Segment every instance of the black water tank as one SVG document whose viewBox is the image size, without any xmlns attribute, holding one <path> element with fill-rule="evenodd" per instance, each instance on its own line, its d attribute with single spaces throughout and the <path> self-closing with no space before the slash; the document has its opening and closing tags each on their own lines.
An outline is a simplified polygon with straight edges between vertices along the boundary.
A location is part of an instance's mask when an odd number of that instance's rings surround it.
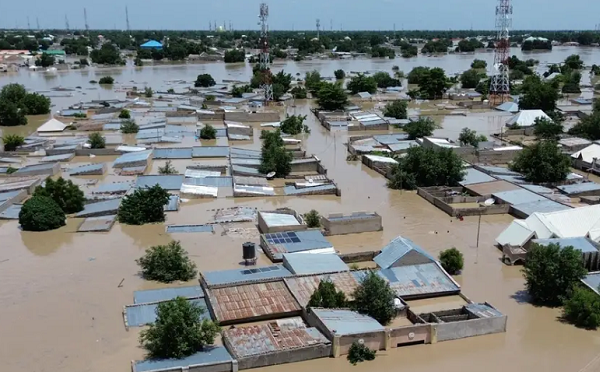
<svg viewBox="0 0 600 372">
<path fill-rule="evenodd" d="M 243 259 L 246 260 L 253 260 L 257 257 L 256 256 L 255 244 L 251 242 L 245 242 L 247 243 L 243 243 L 242 248 L 243 246 Z"/>
</svg>

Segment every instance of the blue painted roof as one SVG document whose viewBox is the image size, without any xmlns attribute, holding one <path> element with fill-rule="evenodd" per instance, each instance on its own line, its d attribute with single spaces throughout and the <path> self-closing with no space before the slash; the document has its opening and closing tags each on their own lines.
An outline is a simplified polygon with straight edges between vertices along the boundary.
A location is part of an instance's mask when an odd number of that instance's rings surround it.
<svg viewBox="0 0 600 372">
<path fill-rule="evenodd" d="M 150 40 L 145 43 L 141 45 L 140 46 L 140 47 L 153 48 L 162 48 L 162 44 L 159 42 L 155 40 Z"/>
<path fill-rule="evenodd" d="M 192 158 L 198 158 L 225 157 L 229 156 L 229 147 L 225 146 L 204 146 L 200 147 L 193 147 L 192 152 Z"/>
<path fill-rule="evenodd" d="M 465 176 L 459 184 L 463 186 L 474 184 L 489 182 L 495 181 L 496 179 L 476 169 L 472 168 L 467 168 Z"/>
<path fill-rule="evenodd" d="M 150 304 L 132 305 L 126 307 L 126 313 L 127 325 L 130 327 L 140 327 L 156 321 L 157 316 L 156 311 L 159 303 L 148 303 Z M 210 320 L 210 316 L 205 299 L 203 297 L 198 299 L 190 299 L 189 301 L 205 309 L 200 318 Z"/>
<path fill-rule="evenodd" d="M 317 255 L 295 254 L 283 254 L 283 263 L 292 273 L 297 275 L 330 273 L 335 272 L 349 271 L 349 268 L 337 254 L 321 254 Z"/>
<path fill-rule="evenodd" d="M 543 200 L 513 205 L 512 206 L 513 209 L 522 213 L 528 216 L 536 212 L 542 213 L 546 213 L 559 211 L 563 210 L 570 209 L 570 207 L 559 203 L 552 200 Z"/>
<path fill-rule="evenodd" d="M 141 372 L 162 371 L 174 369 L 181 369 L 182 367 L 186 367 L 205 364 L 217 364 L 231 362 L 233 359 L 225 347 L 221 346 L 206 346 L 204 350 L 183 359 L 162 359 L 135 361 L 133 367 L 133 372 Z"/>
<path fill-rule="evenodd" d="M 154 159 L 192 159 L 192 148 L 156 148 L 153 155 Z"/>
<path fill-rule="evenodd" d="M 543 201 L 549 200 L 549 199 L 525 189 L 516 189 L 514 190 L 504 191 L 493 193 L 492 196 L 496 198 L 500 199 L 506 203 L 514 205 Z"/>
<path fill-rule="evenodd" d="M 135 291 L 133 294 L 134 304 L 152 303 L 166 301 L 175 299 L 176 297 L 193 298 L 200 298 L 205 296 L 203 289 L 199 286 L 185 286 L 183 287 L 177 287 L 156 289 Z"/>
<path fill-rule="evenodd" d="M 138 188 L 148 188 L 154 186 L 158 184 L 166 190 L 180 190 L 184 179 L 184 175 L 145 175 L 143 176 L 138 176 L 135 187 Z"/>
<path fill-rule="evenodd" d="M 582 252 L 583 253 L 595 253 L 599 251 L 587 238 L 583 237 L 576 237 L 574 238 L 561 238 L 539 239 L 533 239 L 533 242 L 541 245 L 558 244 L 562 247 L 572 246 L 573 248 Z"/>
<path fill-rule="evenodd" d="M 409 239 L 399 236 L 394 239 L 383 248 L 380 254 L 373 259 L 381 268 L 386 269 L 390 267 L 408 253 L 412 251 L 416 251 L 427 258 L 432 261 L 436 261 L 436 259 Z"/>
<path fill-rule="evenodd" d="M 395 267 L 388 269 L 381 270 L 381 274 L 390 282 L 390 286 L 396 293 L 399 297 L 420 296 L 441 293 L 459 292 L 460 288 L 442 268 L 435 263 L 430 263 L 426 264 L 411 265 Z"/>
<path fill-rule="evenodd" d="M 585 192 L 596 191 L 600 191 L 600 184 L 593 182 L 586 182 L 584 183 L 580 183 L 567 185 L 557 186 L 557 189 L 564 193 L 568 195 L 577 194 Z"/>
<path fill-rule="evenodd" d="M 260 267 L 247 267 L 239 269 L 204 272 L 202 274 L 208 286 L 237 283 L 261 279 L 280 278 L 291 276 L 293 274 L 282 265 L 272 265 L 274 266 Z"/>
<path fill-rule="evenodd" d="M 206 232 L 213 232 L 214 230 L 213 225 L 169 225 L 165 228 L 167 233 L 185 233 Z"/>
<path fill-rule="evenodd" d="M 383 331 L 385 328 L 373 318 L 350 310 L 340 309 L 329 309 L 313 308 L 311 310 L 323 323 L 328 330 L 332 333 L 340 335 L 345 335 Z"/>
</svg>

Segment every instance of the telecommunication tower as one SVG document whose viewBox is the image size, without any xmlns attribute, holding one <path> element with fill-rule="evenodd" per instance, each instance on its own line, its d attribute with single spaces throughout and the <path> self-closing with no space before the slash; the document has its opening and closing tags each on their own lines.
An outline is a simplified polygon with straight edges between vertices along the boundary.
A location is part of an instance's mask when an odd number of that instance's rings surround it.
<svg viewBox="0 0 600 372">
<path fill-rule="evenodd" d="M 36 22 L 38 32 L 40 30 L 41 30 L 39 23 L 39 18 L 36 17 Z"/>
<path fill-rule="evenodd" d="M 510 0 L 498 0 L 498 4 L 496 7 L 496 19 L 495 24 L 497 31 L 497 38 L 496 42 L 493 68 L 493 72 L 490 83 L 490 99 L 493 104 L 499 104 L 507 101 L 510 93 L 509 72 L 508 60 L 510 56 L 509 30 L 512 25 L 512 17 L 513 9 Z"/>
<path fill-rule="evenodd" d="M 320 35 L 320 19 L 316 19 L 317 36 L 317 39 L 319 39 Z"/>
<path fill-rule="evenodd" d="M 70 31 L 70 27 L 68 18 L 66 14 L 65 15 L 65 22 L 66 30 L 69 31 Z"/>
<path fill-rule="evenodd" d="M 260 44 L 261 50 L 259 60 L 259 66 L 263 76 L 261 87 L 264 91 L 265 104 L 268 104 L 268 102 L 273 101 L 273 91 L 271 74 L 269 66 L 270 66 L 270 59 L 268 35 L 268 24 L 267 22 L 269 14 L 269 9 L 267 3 L 261 3 L 259 16 L 261 28 L 261 33 Z"/>
<path fill-rule="evenodd" d="M 30 21 L 28 16 L 27 18 L 27 26 L 29 30 L 31 30 Z"/>
<path fill-rule="evenodd" d="M 128 9 L 127 5 L 125 10 L 126 16 L 126 25 L 128 33 L 129 35 L 130 33 L 130 24 L 128 14 Z"/>
<path fill-rule="evenodd" d="M 89 35 L 89 27 L 87 17 L 87 11 L 85 7 L 84 9 L 84 20 L 86 33 Z"/>
</svg>

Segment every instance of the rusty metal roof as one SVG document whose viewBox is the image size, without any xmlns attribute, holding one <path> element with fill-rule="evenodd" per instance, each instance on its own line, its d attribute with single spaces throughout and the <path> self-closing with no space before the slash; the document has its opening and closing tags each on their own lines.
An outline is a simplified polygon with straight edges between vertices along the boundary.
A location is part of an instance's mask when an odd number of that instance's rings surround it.
<svg viewBox="0 0 600 372">
<path fill-rule="evenodd" d="M 339 273 L 326 274 L 286 278 L 284 279 L 293 295 L 301 306 L 306 306 L 315 290 L 318 288 L 319 283 L 323 280 L 330 280 L 338 290 L 343 292 L 348 297 L 352 297 L 353 294 L 359 283 L 351 272 L 343 272 Z"/>
<path fill-rule="evenodd" d="M 300 307 L 282 280 L 273 282 L 243 285 L 215 289 L 209 290 L 210 294 L 210 301 L 216 317 L 219 322 L 245 321 L 255 318 L 271 314 L 281 314 L 300 311 Z"/>
</svg>

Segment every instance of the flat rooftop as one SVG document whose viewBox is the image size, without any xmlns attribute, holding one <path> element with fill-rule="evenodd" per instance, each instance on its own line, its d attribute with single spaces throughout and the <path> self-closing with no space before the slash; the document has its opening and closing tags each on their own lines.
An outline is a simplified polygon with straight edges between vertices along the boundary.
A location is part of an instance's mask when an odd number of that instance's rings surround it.
<svg viewBox="0 0 600 372">
<path fill-rule="evenodd" d="M 283 254 L 283 258 L 284 266 L 288 268 L 293 274 L 301 275 L 329 273 L 338 272 L 349 271 L 349 268 L 337 254 L 322 254 L 316 255 L 294 254 Z"/>
<path fill-rule="evenodd" d="M 270 233 L 261 235 L 263 239 L 267 244 L 267 250 L 275 257 L 279 256 L 280 258 L 283 253 L 293 253 L 321 249 L 332 248 L 332 244 L 328 241 L 319 230 L 306 230 L 304 231 L 286 232 Z"/>
<path fill-rule="evenodd" d="M 259 267 L 249 267 L 238 269 L 203 272 L 202 275 L 205 281 L 208 286 L 231 284 L 256 280 L 287 277 L 293 274 L 285 267 L 281 265 L 271 265 L 273 266 Z"/>
<path fill-rule="evenodd" d="M 264 212 L 259 212 L 265 222 L 269 227 L 286 226 L 299 226 L 300 222 L 291 214 L 280 213 Z"/>
<path fill-rule="evenodd" d="M 311 310 L 321 321 L 332 334 L 345 335 L 382 331 L 384 331 L 384 327 L 374 319 L 366 315 L 363 315 L 353 311 L 344 309 L 329 309 L 315 308 Z"/>
<path fill-rule="evenodd" d="M 171 300 L 177 297 L 191 298 L 204 297 L 204 292 L 200 286 L 187 286 L 183 287 L 167 288 L 134 291 L 133 296 L 134 300 L 134 304 L 151 303 Z"/>
</svg>

